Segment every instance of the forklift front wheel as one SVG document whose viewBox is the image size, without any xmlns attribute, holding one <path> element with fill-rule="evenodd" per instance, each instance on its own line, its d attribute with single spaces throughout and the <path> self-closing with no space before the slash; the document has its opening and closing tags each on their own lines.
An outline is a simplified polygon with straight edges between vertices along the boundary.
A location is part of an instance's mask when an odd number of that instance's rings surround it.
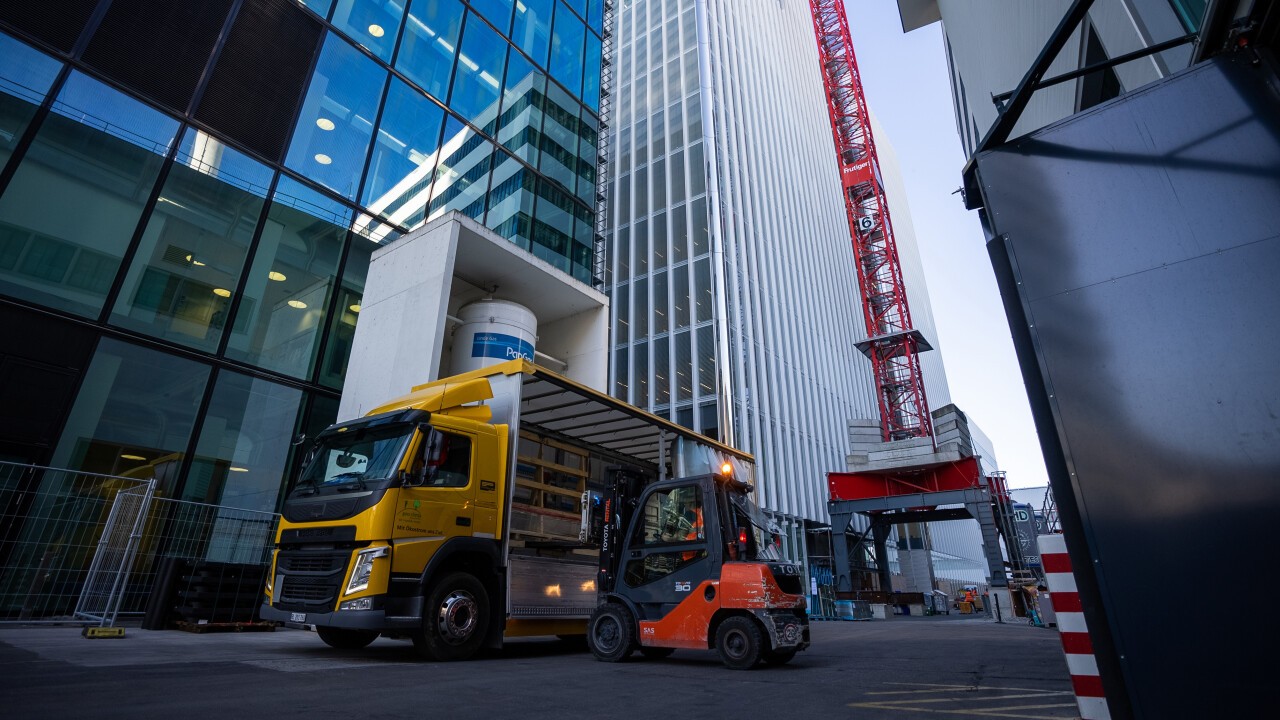
<svg viewBox="0 0 1280 720">
<path fill-rule="evenodd" d="M 635 640 L 634 623 L 629 611 L 623 606 L 616 603 L 607 603 L 596 609 L 589 622 L 587 638 L 589 647 L 597 659 L 604 662 L 620 662 L 630 656 L 635 648 Z"/>
<path fill-rule="evenodd" d="M 724 664 L 731 669 L 745 670 L 754 667 L 761 659 L 763 639 L 760 629 L 752 619 L 744 616 L 734 616 L 724 620 L 717 629 L 716 638 L 716 647 Z"/>
</svg>

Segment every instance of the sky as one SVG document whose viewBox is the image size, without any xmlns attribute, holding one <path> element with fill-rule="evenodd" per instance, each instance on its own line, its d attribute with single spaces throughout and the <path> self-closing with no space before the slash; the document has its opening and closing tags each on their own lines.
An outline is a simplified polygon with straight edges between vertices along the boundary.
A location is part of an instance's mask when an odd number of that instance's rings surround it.
<svg viewBox="0 0 1280 720">
<path fill-rule="evenodd" d="M 1010 487 L 1044 486 L 1048 481 L 1019 368 L 976 211 L 966 211 L 958 191 L 965 159 L 957 133 L 940 23 L 903 34 L 895 0 L 845 0 L 850 30 L 869 108 L 876 115 L 898 157 L 924 267 L 953 402 L 991 439 L 999 466 L 1007 473 Z"/>
</svg>

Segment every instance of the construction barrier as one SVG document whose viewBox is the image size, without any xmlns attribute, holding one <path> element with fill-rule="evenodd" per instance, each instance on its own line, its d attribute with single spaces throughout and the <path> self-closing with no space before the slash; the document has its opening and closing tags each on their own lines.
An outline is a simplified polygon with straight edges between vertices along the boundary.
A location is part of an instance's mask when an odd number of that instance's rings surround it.
<svg viewBox="0 0 1280 720">
<path fill-rule="evenodd" d="M 1040 535 L 1038 541 L 1044 570 L 1078 706 L 1082 720 L 1110 720 L 1110 715 L 1102 685 L 1070 561 L 1062 535 Z"/>
</svg>

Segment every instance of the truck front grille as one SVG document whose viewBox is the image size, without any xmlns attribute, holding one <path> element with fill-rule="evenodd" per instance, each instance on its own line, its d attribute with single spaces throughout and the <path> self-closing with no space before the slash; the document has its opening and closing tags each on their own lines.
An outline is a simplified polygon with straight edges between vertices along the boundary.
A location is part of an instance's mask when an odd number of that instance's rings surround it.
<svg viewBox="0 0 1280 720">
<path fill-rule="evenodd" d="M 311 612 L 333 612 L 345 576 L 350 556 L 350 550 L 333 550 L 283 549 L 278 552 L 277 566 L 278 592 L 273 606 L 283 610 Z"/>
</svg>

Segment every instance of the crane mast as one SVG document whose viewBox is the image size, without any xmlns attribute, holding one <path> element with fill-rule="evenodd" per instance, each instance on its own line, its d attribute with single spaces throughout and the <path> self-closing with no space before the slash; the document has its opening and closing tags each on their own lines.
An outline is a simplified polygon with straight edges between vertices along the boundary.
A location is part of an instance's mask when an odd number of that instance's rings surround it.
<svg viewBox="0 0 1280 720">
<path fill-rule="evenodd" d="M 932 436 L 931 422 L 919 360 L 919 353 L 931 349 L 921 334 L 913 328 L 867 107 L 844 12 L 844 0 L 809 0 L 840 173 L 868 337 L 856 345 L 871 360 L 876 386 L 883 440 L 890 441 Z"/>
</svg>

